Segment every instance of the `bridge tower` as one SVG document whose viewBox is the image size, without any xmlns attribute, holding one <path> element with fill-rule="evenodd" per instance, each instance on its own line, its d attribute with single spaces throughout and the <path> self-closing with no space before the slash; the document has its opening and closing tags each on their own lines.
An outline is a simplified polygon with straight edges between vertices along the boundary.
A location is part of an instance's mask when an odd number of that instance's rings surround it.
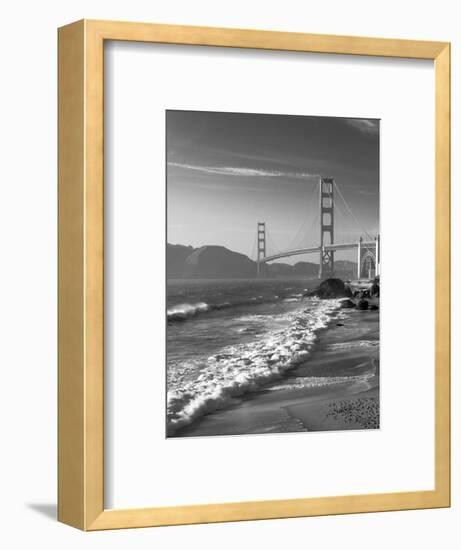
<svg viewBox="0 0 461 550">
<path fill-rule="evenodd" d="M 257 275 L 259 278 L 262 274 L 262 269 L 264 265 L 261 261 L 265 258 L 266 254 L 266 226 L 265 222 L 258 222 L 257 225 Z"/>
<path fill-rule="evenodd" d="M 319 196 L 320 218 L 320 251 L 319 274 L 320 279 L 325 276 L 330 277 L 334 274 L 334 250 L 325 250 L 325 245 L 333 244 L 334 240 L 334 178 L 321 178 L 319 182 Z"/>
</svg>

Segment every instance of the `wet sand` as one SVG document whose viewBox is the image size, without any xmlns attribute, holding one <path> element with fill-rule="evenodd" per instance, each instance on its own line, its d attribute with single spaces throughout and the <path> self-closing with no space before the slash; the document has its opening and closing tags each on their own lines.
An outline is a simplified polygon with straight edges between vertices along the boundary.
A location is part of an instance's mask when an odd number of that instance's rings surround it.
<svg viewBox="0 0 461 550">
<path fill-rule="evenodd" d="M 303 431 L 317 431 L 375 429 L 379 428 L 379 311 L 342 310 L 341 316 L 320 333 L 308 359 L 302 364 L 289 372 L 285 378 L 235 400 L 224 409 L 210 413 L 176 433 L 174 437 L 298 432 Z"/>
</svg>

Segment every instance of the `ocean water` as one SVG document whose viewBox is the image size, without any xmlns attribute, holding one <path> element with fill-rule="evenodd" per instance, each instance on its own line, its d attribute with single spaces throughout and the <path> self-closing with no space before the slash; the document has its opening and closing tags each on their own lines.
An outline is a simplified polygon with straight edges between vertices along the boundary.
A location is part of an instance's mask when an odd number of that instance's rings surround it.
<svg viewBox="0 0 461 550">
<path fill-rule="evenodd" d="M 318 284 L 317 280 L 285 280 L 207 281 L 180 280 L 167 283 L 167 433 L 172 436 L 182 427 L 190 424 L 206 413 L 224 407 L 235 397 L 258 389 L 283 378 L 288 371 L 307 359 L 319 331 L 340 315 L 339 300 L 319 300 L 315 298 L 303 298 L 303 293 Z"/>
</svg>

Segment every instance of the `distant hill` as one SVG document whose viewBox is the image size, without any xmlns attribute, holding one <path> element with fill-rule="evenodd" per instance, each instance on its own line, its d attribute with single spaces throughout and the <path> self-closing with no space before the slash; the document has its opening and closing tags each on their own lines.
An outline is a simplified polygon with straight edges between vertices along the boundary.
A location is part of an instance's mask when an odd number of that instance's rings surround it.
<svg viewBox="0 0 461 550">
<path fill-rule="evenodd" d="M 186 278 L 191 279 L 251 278 L 256 278 L 256 262 L 241 253 L 234 252 L 222 246 L 203 246 L 199 248 L 177 244 L 176 245 L 167 243 L 167 278 L 172 279 Z M 314 262 L 300 261 L 293 265 L 285 263 L 274 263 L 265 265 L 265 276 L 272 278 L 308 277 L 317 277 L 319 266 Z M 336 276 L 346 279 L 355 277 L 357 263 L 348 261 L 335 261 Z"/>
<path fill-rule="evenodd" d="M 305 261 L 301 261 L 296 263 L 293 267 L 294 274 L 301 276 L 315 277 L 318 276 L 319 264 Z"/>
<path fill-rule="evenodd" d="M 206 278 L 210 279 L 229 278 L 251 278 L 255 276 L 256 272 L 256 264 L 245 255 L 231 251 L 222 246 L 202 246 L 188 255 L 184 262 L 183 277 L 188 278 Z"/>
<path fill-rule="evenodd" d="M 184 278 L 184 268 L 185 262 L 188 256 L 194 252 L 194 248 L 190 246 L 167 244 L 167 276 L 170 278 Z"/>
<path fill-rule="evenodd" d="M 266 274 L 270 277 L 315 277 L 318 275 L 319 265 L 311 262 L 301 261 L 293 265 L 279 262 L 266 265 Z"/>
</svg>

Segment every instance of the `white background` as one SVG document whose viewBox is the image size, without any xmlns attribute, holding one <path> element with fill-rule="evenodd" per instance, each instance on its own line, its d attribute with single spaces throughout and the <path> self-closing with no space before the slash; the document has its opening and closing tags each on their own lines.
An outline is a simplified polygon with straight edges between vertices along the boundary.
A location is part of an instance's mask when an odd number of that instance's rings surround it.
<svg viewBox="0 0 461 550">
<path fill-rule="evenodd" d="M 427 490 L 433 488 L 434 468 L 433 397 L 434 393 L 433 300 L 413 301 L 410 314 L 397 314 L 393 305 L 404 285 L 408 254 L 424 258 L 427 266 L 419 275 L 419 289 L 434 288 L 433 272 L 434 214 L 434 76 L 432 63 L 425 61 L 376 59 L 294 53 L 253 52 L 231 49 L 110 43 L 106 53 L 106 165 L 106 338 L 105 359 L 107 448 L 106 507 L 118 508 L 295 498 L 330 495 Z M 381 430 L 372 431 L 232 437 L 165 439 L 164 275 L 165 209 L 165 109 L 180 109 L 344 116 L 381 118 L 381 212 L 383 304 L 381 311 Z M 413 203 L 416 189 L 419 209 L 410 213 L 407 206 Z M 411 226 L 418 226 L 418 239 L 412 238 Z"/>
<path fill-rule="evenodd" d="M 393 1 L 378 4 L 364 1 L 286 2 L 211 1 L 179 2 L 83 0 L 61 3 L 45 0 L 41 3 L 21 2 L 2 6 L 2 80 L 0 110 L 0 133 L 2 144 L 0 219 L 2 243 L 1 298 L 1 356 L 2 378 L 0 406 L 2 428 L 0 502 L 2 522 L 0 541 L 6 548 L 183 548 L 227 548 L 259 546 L 265 548 L 320 546 L 327 548 L 386 548 L 390 546 L 424 548 L 456 548 L 459 543 L 460 502 L 459 495 L 461 456 L 459 433 L 459 347 L 455 346 L 453 357 L 453 505 L 452 509 L 272 521 L 84 534 L 54 522 L 56 450 L 56 32 L 57 26 L 83 17 L 274 29 L 281 30 L 442 40 L 453 41 L 453 152 L 459 151 L 459 108 L 456 99 L 460 92 L 459 29 L 457 3 L 446 0 L 437 2 Z M 453 154 L 453 236 L 459 235 L 459 159 Z M 459 332 L 459 291 L 454 277 L 453 334 Z M 454 248 L 453 273 L 458 274 L 459 254 Z"/>
</svg>

